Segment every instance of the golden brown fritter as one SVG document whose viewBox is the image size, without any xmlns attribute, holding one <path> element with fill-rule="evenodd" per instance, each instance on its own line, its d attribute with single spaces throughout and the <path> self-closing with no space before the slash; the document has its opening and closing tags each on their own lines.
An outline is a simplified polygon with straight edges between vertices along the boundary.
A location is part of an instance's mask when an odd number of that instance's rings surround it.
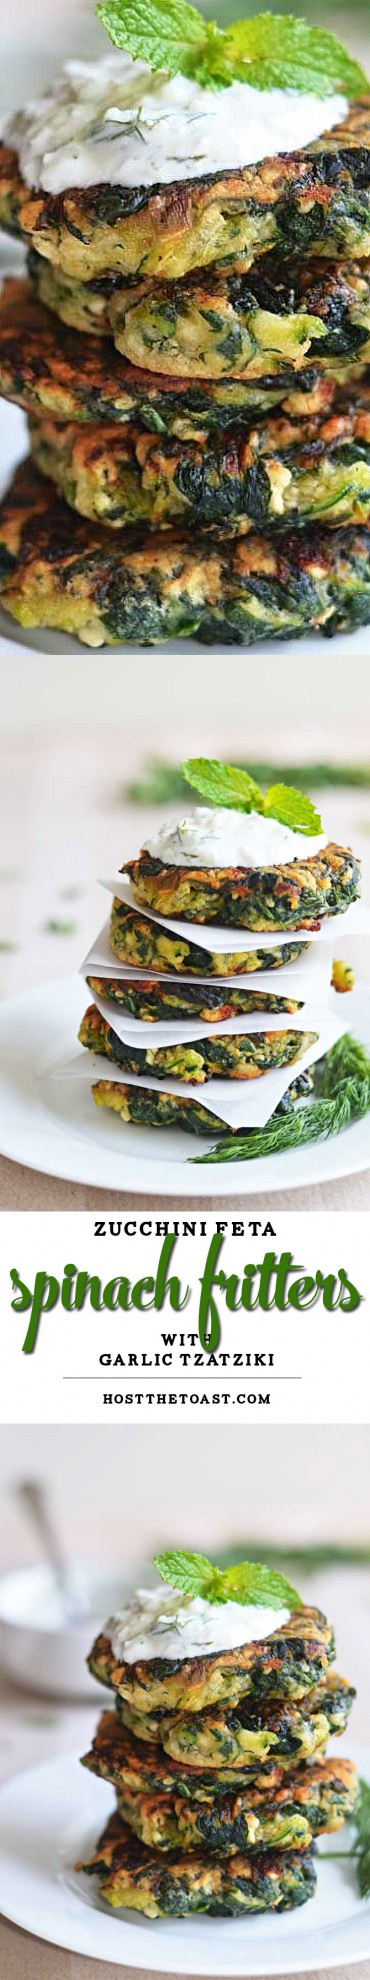
<svg viewBox="0 0 370 1980">
<path fill-rule="evenodd" d="M 42 255 L 70 274 L 87 281 L 107 272 L 176 279 L 199 267 L 230 262 L 245 268 L 268 251 L 287 256 L 362 257 L 370 256 L 370 123 L 369 100 L 352 103 L 345 121 L 302 151 L 273 157 L 239 171 L 215 174 L 152 188 L 128 188 L 106 184 L 67 190 L 57 196 L 40 190 L 33 192 L 22 180 L 16 154 L 3 143 L 0 147 L 0 223 L 33 244 Z"/>
<path fill-rule="evenodd" d="M 335 1653 L 332 1628 L 320 1611 L 302 1605 L 280 1628 L 260 1642 L 249 1642 L 234 1649 L 171 1662 L 157 1658 L 130 1663 L 116 1657 L 109 1637 L 102 1632 L 97 1638 L 88 1661 L 93 1675 L 129 1701 L 140 1714 L 160 1710 L 172 1711 L 183 1705 L 186 1713 L 198 1712 L 222 1701 L 232 1704 L 247 1696 L 261 1701 L 266 1698 L 300 1698 L 326 1673 Z"/>
<path fill-rule="evenodd" d="M 56 497 L 52 485 L 27 463 L 17 472 L 0 509 L 0 594 L 7 611 L 26 628 L 44 626 L 71 634 L 87 645 L 156 645 L 170 638 L 196 636 L 202 644 L 251 646 L 261 639 L 279 639 L 320 629 L 327 635 L 370 622 L 370 537 L 365 530 L 316 529 L 223 539 L 209 531 L 196 537 L 171 531 L 130 533 L 118 541 L 110 531 L 77 517 Z"/>
<path fill-rule="evenodd" d="M 307 853 L 282 865 L 262 868 L 216 868 L 166 865 L 143 849 L 138 858 L 127 862 L 122 871 L 128 873 L 134 897 L 137 904 L 163 916 L 225 927 L 244 927 L 250 931 L 275 933 L 280 929 L 313 929 L 330 916 L 344 911 L 358 895 L 360 887 L 360 865 L 351 850 L 328 843 L 318 854 L 310 855 L 308 838 Z"/>
<path fill-rule="evenodd" d="M 60 326 L 57 333 L 53 315 L 33 294 L 29 282 L 9 278 L 0 292 L 0 392 L 32 414 L 47 415 L 60 422 L 106 422 L 121 427 L 134 420 L 156 435 L 169 433 L 186 438 L 246 420 L 282 401 L 287 412 L 294 414 L 329 410 L 334 398 L 336 369 L 333 358 L 332 378 L 310 365 L 282 380 L 266 378 L 251 384 L 244 380 L 227 379 L 196 381 L 155 376 L 129 364 L 114 349 L 107 337 L 95 337 L 93 342 L 72 329 Z M 354 370 L 362 378 L 365 369 L 356 363 Z"/>
</svg>

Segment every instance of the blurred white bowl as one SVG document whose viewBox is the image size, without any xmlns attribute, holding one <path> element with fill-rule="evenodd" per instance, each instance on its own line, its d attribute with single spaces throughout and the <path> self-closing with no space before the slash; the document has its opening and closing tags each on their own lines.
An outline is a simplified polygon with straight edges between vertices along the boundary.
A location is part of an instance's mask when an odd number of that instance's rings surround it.
<svg viewBox="0 0 370 1980">
<path fill-rule="evenodd" d="M 87 1612 L 80 1621 L 71 1624 L 65 1619 L 51 1572 L 46 1566 L 15 1571 L 0 1578 L 0 1663 L 12 1681 L 45 1695 L 86 1699 L 91 1699 L 101 1691 L 87 1669 L 86 1658 L 96 1635 L 109 1615 L 119 1608 L 136 1585 L 153 1585 L 157 1578 L 153 1565 L 143 1562 L 134 1569 L 115 1573 L 110 1569 L 81 1566 L 72 1569 L 69 1576 L 70 1592 Z"/>
</svg>

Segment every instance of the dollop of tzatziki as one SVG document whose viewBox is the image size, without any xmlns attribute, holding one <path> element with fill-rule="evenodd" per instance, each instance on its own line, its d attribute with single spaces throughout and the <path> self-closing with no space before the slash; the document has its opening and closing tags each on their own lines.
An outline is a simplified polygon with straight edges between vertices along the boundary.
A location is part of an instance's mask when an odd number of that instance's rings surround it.
<svg viewBox="0 0 370 1980">
<path fill-rule="evenodd" d="M 292 829 L 273 817 L 251 811 L 247 813 L 215 806 L 210 808 L 198 807 L 180 821 L 168 822 L 144 842 L 144 849 L 166 865 L 217 868 L 237 867 L 258 868 L 284 865 L 289 862 L 310 858 L 322 850 L 328 843 L 327 834 L 307 835 Z"/>
<path fill-rule="evenodd" d="M 105 1624 L 104 1634 L 108 1637 L 117 1660 L 133 1663 L 156 1658 L 180 1660 L 234 1648 L 249 1642 L 259 1642 L 276 1633 L 289 1619 L 290 1611 L 283 1607 L 275 1610 L 257 1605 L 241 1605 L 231 1600 L 217 1606 L 200 1597 L 184 1596 L 171 1589 L 161 1588 L 147 1589 L 136 1590 L 127 1605 Z"/>
<path fill-rule="evenodd" d="M 3 134 L 17 153 L 25 183 L 57 195 L 69 187 L 85 187 L 102 182 L 125 186 L 147 186 L 241 168 L 279 152 L 290 152 L 318 138 L 345 118 L 349 105 L 341 93 L 320 100 L 313 94 L 278 88 L 262 91 L 238 81 L 216 92 L 180 75 L 170 79 L 120 50 L 96 62 L 68 62 L 50 90 L 6 121 Z"/>
</svg>

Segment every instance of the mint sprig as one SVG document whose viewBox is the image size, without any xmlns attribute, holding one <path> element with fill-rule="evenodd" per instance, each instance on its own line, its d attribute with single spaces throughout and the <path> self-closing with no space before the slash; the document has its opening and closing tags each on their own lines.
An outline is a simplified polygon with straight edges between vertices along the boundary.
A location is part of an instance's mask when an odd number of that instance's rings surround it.
<svg viewBox="0 0 370 1980">
<path fill-rule="evenodd" d="M 308 796 L 281 783 L 273 784 L 264 795 L 256 782 L 246 771 L 235 766 L 225 765 L 217 760 L 201 758 L 190 759 L 182 765 L 182 774 L 187 782 L 209 801 L 219 806 L 247 813 L 253 810 L 267 816 L 272 816 L 295 831 L 302 833 L 308 837 L 320 833 L 322 829 L 320 816 Z"/>
<path fill-rule="evenodd" d="M 365 74 L 334 34 L 289 15 L 278 16 L 267 13 L 234 22 L 224 29 L 214 21 L 207 21 L 188 0 L 99 0 L 97 14 L 115 46 L 126 49 L 133 58 L 145 61 L 153 71 L 161 70 L 171 77 L 180 73 L 206 87 L 216 90 L 237 81 L 246 82 L 262 91 L 274 87 L 288 88 L 325 98 L 340 90 L 351 100 L 368 91 L 369 85 Z"/>
<path fill-rule="evenodd" d="M 162 1579 L 183 1594 L 205 1599 L 212 1605 L 220 1606 L 230 1601 L 246 1606 L 254 1604 L 275 1609 L 285 1605 L 294 1610 L 302 1606 L 300 1597 L 283 1575 L 263 1564 L 243 1562 L 221 1571 L 202 1555 L 178 1550 L 166 1552 L 157 1556 L 154 1563 Z"/>
</svg>

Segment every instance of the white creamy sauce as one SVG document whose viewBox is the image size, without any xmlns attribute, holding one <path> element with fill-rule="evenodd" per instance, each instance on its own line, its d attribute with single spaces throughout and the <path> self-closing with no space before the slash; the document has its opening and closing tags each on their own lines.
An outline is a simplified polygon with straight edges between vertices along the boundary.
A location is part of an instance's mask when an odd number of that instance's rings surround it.
<svg viewBox="0 0 370 1980">
<path fill-rule="evenodd" d="M 289 1619 L 290 1611 L 285 1608 L 273 1609 L 256 1605 L 243 1606 L 232 1601 L 216 1606 L 199 1597 L 184 1596 L 172 1589 L 162 1587 L 153 1589 L 138 1589 L 124 1609 L 108 1620 L 103 1631 L 110 1641 L 117 1660 L 133 1663 L 158 1657 L 171 1660 L 183 1659 L 234 1648 L 249 1642 L 259 1642 L 276 1633 Z"/>
<path fill-rule="evenodd" d="M 211 808 L 198 807 L 184 819 L 164 824 L 156 834 L 146 840 L 144 849 L 167 865 L 218 868 L 242 866 L 256 868 L 284 865 L 290 861 L 311 858 L 328 844 L 327 834 L 307 836 L 281 823 L 276 819 L 253 811 L 246 813 L 215 806 Z"/>
<path fill-rule="evenodd" d="M 28 185 L 57 194 L 70 187 L 86 187 L 103 182 L 123 186 L 147 186 L 245 166 L 282 151 L 290 152 L 312 141 L 346 117 L 349 105 L 341 94 L 319 99 L 313 95 L 276 88 L 263 92 L 238 81 L 215 93 L 180 75 L 171 79 L 161 72 L 153 73 L 145 63 L 135 62 L 122 50 L 95 62 L 68 62 L 50 90 L 5 122 L 5 138 L 18 154 L 22 173 Z"/>
</svg>

